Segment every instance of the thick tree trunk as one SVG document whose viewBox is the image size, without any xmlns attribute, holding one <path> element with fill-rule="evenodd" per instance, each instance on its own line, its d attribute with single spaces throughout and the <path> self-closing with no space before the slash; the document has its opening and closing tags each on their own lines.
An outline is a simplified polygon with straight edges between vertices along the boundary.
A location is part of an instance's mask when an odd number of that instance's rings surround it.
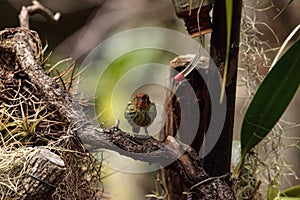
<svg viewBox="0 0 300 200">
<path fill-rule="evenodd" d="M 235 106 L 235 99 L 238 57 L 241 10 L 242 2 L 240 1 L 234 1 L 233 9 L 232 34 L 231 36 L 229 64 L 226 87 L 226 97 L 227 107 L 225 122 L 221 135 L 217 143 L 204 160 L 204 168 L 210 176 L 220 176 L 230 172 L 231 156 L 233 133 L 233 129 Z M 209 95 L 207 91 L 206 83 L 204 83 L 203 79 L 195 69 L 187 78 L 189 82 L 192 86 L 197 97 L 198 102 L 191 102 L 186 105 L 180 105 L 182 109 L 193 111 L 195 104 L 198 104 L 200 111 L 199 129 L 195 138 L 191 138 L 189 122 L 193 120 L 180 115 L 181 114 L 179 106 L 175 99 L 176 97 L 168 92 L 167 96 L 168 98 L 166 108 L 173 111 L 168 114 L 168 121 L 166 124 L 165 129 L 162 135 L 166 138 L 166 134 L 171 134 L 173 137 L 177 132 L 179 126 L 184 126 L 184 133 L 180 132 L 179 139 L 192 146 L 198 153 L 200 149 L 209 124 L 210 114 L 210 102 Z M 225 1 L 219 0 L 214 2 L 213 17 L 213 32 L 211 38 L 211 56 L 219 71 L 223 74 L 224 66 L 226 55 L 226 22 Z M 167 168 L 165 170 L 165 180 L 167 180 L 166 186 L 170 193 L 169 200 L 173 200 L 184 197 L 184 193 L 186 189 L 182 183 L 177 173 Z M 181 71 L 183 66 L 189 62 L 186 59 L 186 63 L 177 64 L 175 69 Z M 177 98 L 187 98 L 188 94 L 186 92 L 184 96 L 180 96 Z M 180 123 L 180 119 L 182 116 L 186 121 Z M 180 89 L 185 90 L 183 85 Z M 171 73 L 171 77 L 175 76 Z"/>
<path fill-rule="evenodd" d="M 161 136 L 163 140 L 168 134 L 177 137 L 181 141 L 189 145 L 198 153 L 201 147 L 205 133 L 207 128 L 209 112 L 209 98 L 207 98 L 207 89 L 206 84 L 198 71 L 194 69 L 186 78 L 190 84 L 181 84 L 178 88 L 179 82 L 174 83 L 173 78 L 176 74 L 171 72 L 170 77 L 169 84 L 175 84 L 173 88 L 177 88 L 176 92 L 176 96 L 168 90 L 167 92 L 166 109 L 173 112 L 168 112 L 167 121 Z M 166 166 L 164 173 L 165 174 L 166 186 L 169 192 L 168 198 L 169 200 L 187 198 L 187 189 L 182 182 L 180 176 L 173 170 Z M 171 61 L 170 66 L 176 70 L 181 71 L 191 62 L 194 57 L 192 56 L 180 56 Z M 200 119 L 197 123 L 197 127 L 196 131 L 194 126 L 195 120 L 195 116 L 190 113 L 195 113 L 196 110 L 200 115 Z M 194 96 L 188 92 L 196 93 L 196 99 L 192 98 Z M 182 103 L 178 103 L 178 99 L 183 100 Z M 191 85 L 192 91 L 189 85 Z M 184 112 L 180 111 L 184 110 Z M 200 70 L 204 69 L 197 69 Z"/>
<path fill-rule="evenodd" d="M 23 168 L 24 163 L 21 162 L 13 168 L 17 170 L 9 173 L 19 178 L 18 185 L 17 192 L 6 197 L 6 198 L 11 199 L 21 199 L 25 200 L 40 199 L 51 199 L 52 194 L 63 179 L 65 175 L 65 166 L 64 162 L 60 157 L 46 149 L 39 149 L 32 155 L 24 155 L 24 159 L 25 161 L 25 156 L 30 158 L 24 162 L 27 167 Z"/>
<path fill-rule="evenodd" d="M 238 0 L 233 2 L 233 12 L 231 36 L 229 62 L 226 85 L 226 97 L 227 107 L 225 122 L 221 135 L 217 143 L 209 154 L 205 157 L 204 162 L 204 167 L 207 172 L 212 176 L 219 176 L 230 172 L 231 155 L 233 134 L 234 117 L 235 107 L 236 85 L 238 62 L 239 42 L 241 13 L 242 1 Z M 225 0 L 219 0 L 214 2 L 213 17 L 213 31 L 211 37 L 211 47 L 210 54 L 214 62 L 222 75 L 224 69 L 226 54 L 226 43 L 227 39 L 226 28 L 226 21 Z"/>
<path fill-rule="evenodd" d="M 64 177 L 65 166 L 63 161 L 60 157 L 53 153 L 48 150 L 41 149 L 32 157 L 28 160 L 27 165 L 27 174 L 26 172 L 27 177 L 24 178 L 23 183 L 23 190 L 18 192 L 23 193 L 22 199 L 48 199 L 56 189 L 57 185 L 61 182 Z"/>
</svg>

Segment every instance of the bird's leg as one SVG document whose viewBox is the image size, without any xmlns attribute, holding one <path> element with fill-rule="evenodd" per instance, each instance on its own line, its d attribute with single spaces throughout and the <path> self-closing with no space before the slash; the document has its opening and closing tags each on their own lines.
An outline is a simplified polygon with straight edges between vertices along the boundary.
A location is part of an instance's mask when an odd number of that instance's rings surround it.
<svg viewBox="0 0 300 200">
<path fill-rule="evenodd" d="M 147 127 L 143 128 L 145 129 L 145 133 L 148 137 L 149 134 L 148 133 Z"/>
<path fill-rule="evenodd" d="M 133 127 L 132 129 L 133 133 L 139 133 L 140 131 L 140 127 Z"/>
</svg>

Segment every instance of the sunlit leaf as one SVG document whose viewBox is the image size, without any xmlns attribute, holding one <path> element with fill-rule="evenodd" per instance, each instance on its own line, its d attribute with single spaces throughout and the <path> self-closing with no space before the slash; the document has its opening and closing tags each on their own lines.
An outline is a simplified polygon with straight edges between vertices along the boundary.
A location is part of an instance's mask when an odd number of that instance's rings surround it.
<svg viewBox="0 0 300 200">
<path fill-rule="evenodd" d="M 241 156 L 241 145 L 240 140 L 233 140 L 232 143 L 232 148 L 231 163 L 233 168 L 236 168 L 240 160 Z"/>
<path fill-rule="evenodd" d="M 278 181 L 275 181 L 273 184 L 269 185 L 267 193 L 267 199 L 270 200 L 274 200 L 278 195 L 280 191 L 280 185 Z"/>
<path fill-rule="evenodd" d="M 220 99 L 220 101 L 221 103 L 224 97 L 226 81 L 227 73 L 228 69 L 229 57 L 230 47 L 231 29 L 232 25 L 233 5 L 233 0 L 225 0 L 226 10 L 226 26 L 227 30 L 226 53 L 225 64 L 224 68 L 222 85 Z"/>
</svg>

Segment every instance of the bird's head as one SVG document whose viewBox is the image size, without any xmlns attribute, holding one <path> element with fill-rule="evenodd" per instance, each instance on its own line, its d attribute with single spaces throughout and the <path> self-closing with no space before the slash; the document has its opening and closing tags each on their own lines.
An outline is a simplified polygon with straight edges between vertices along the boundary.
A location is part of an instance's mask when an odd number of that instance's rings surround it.
<svg viewBox="0 0 300 200">
<path fill-rule="evenodd" d="M 142 111 L 144 110 L 148 110 L 150 107 L 151 103 L 149 99 L 149 95 L 148 94 L 140 93 L 139 93 L 134 96 L 133 103 L 136 107 L 138 109 Z"/>
</svg>

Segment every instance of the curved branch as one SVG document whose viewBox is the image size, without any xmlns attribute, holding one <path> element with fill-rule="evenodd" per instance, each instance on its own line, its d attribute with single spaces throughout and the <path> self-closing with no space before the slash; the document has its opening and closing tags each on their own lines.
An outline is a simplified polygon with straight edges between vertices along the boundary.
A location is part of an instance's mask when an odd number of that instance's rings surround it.
<svg viewBox="0 0 300 200">
<path fill-rule="evenodd" d="M 32 3 L 34 5 L 28 6 L 23 6 L 19 15 L 19 17 L 20 27 L 24 28 L 29 29 L 29 18 L 30 16 L 35 14 L 38 13 L 42 15 L 50 22 L 54 23 L 58 21 L 60 17 L 60 13 L 53 14 L 49 9 L 45 7 L 37 1 L 35 0 L 33 0 Z"/>
<path fill-rule="evenodd" d="M 94 149 L 103 148 L 113 150 L 137 160 L 153 163 L 159 163 L 163 166 L 170 165 L 182 176 L 183 180 L 188 187 L 192 187 L 198 183 L 205 180 L 209 177 L 202 167 L 202 161 L 193 149 L 170 136 L 163 142 L 157 140 L 152 137 L 137 135 L 133 137 L 128 133 L 122 131 L 116 126 L 109 129 L 103 129 L 91 123 L 83 113 L 80 107 L 73 98 L 56 83 L 52 78 L 47 75 L 37 59 L 41 53 L 36 47 L 36 43 L 41 43 L 36 32 L 25 29 L 19 28 L 11 28 L 0 31 L 0 67 L 6 66 L 6 68 L 12 66 L 15 68 L 7 69 L 11 71 L 16 69 L 24 71 L 30 80 L 40 91 L 43 95 L 57 110 L 60 114 L 72 127 L 71 132 L 79 136 L 83 143 L 88 143 Z M 198 185 L 194 190 L 197 198 L 204 199 L 235 199 L 232 191 L 225 181 L 219 179 L 215 179 Z"/>
</svg>

